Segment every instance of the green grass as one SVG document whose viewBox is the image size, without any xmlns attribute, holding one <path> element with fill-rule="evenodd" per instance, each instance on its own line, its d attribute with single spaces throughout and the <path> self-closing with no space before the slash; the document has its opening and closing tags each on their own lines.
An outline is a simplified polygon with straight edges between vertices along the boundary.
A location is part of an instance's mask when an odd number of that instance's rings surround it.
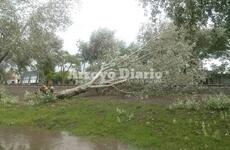
<svg viewBox="0 0 230 150">
<path fill-rule="evenodd" d="M 191 111 L 180 109 L 171 110 L 164 106 L 159 106 L 154 104 L 134 101 L 132 102 L 117 100 L 92 100 L 84 98 L 74 98 L 76 99 L 62 101 L 58 102 L 36 106 L 6 105 L 0 105 L 0 126 L 5 127 L 5 126 L 26 127 L 42 128 L 56 130 L 67 131 L 75 135 L 82 136 L 86 136 L 94 138 L 115 138 L 127 143 L 143 148 L 150 149 L 175 150 L 183 149 L 192 150 L 202 149 L 215 150 L 228 150 L 230 146 L 230 112 L 224 111 Z"/>
</svg>

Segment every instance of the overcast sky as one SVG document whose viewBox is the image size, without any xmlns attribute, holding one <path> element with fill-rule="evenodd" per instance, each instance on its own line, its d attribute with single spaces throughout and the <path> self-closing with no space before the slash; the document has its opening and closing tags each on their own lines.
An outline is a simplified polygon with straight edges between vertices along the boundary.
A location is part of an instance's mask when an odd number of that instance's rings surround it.
<svg viewBox="0 0 230 150">
<path fill-rule="evenodd" d="M 64 50 L 66 50 L 73 54 L 77 53 L 77 48 L 76 43 L 79 39 L 81 40 L 88 41 L 90 36 L 91 32 L 99 28 L 103 28 L 105 27 L 112 30 L 116 31 L 116 37 L 129 43 L 135 40 L 140 27 L 143 23 L 147 21 L 147 17 L 144 16 L 144 10 L 139 4 L 137 0 L 81 0 L 81 5 L 77 9 L 80 11 L 73 15 L 73 25 L 69 27 L 66 31 L 59 34 L 64 40 Z"/>
</svg>

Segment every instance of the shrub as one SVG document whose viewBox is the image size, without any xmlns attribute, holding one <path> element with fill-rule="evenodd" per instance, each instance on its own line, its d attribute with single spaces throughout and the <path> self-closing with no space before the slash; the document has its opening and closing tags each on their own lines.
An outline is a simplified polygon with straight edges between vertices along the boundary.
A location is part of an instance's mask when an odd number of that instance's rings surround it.
<svg viewBox="0 0 230 150">
<path fill-rule="evenodd" d="M 200 103 L 198 101 L 197 102 L 193 96 L 191 99 L 187 98 L 185 100 L 181 100 L 179 98 L 177 101 L 171 105 L 170 106 L 171 109 L 185 109 L 194 110 L 198 110 L 200 107 Z"/>
<path fill-rule="evenodd" d="M 211 96 L 206 97 L 203 101 L 204 103 L 204 107 L 211 110 L 230 110 L 230 97 L 222 94 L 219 95 Z"/>
<path fill-rule="evenodd" d="M 41 92 L 34 93 L 26 91 L 25 96 L 24 94 L 24 99 L 26 103 L 26 104 L 31 105 L 35 105 L 39 104 L 52 102 L 56 100 L 56 97 L 52 94 L 54 93 L 48 92 L 45 94 Z"/>
<path fill-rule="evenodd" d="M 185 100 L 179 100 L 171 105 L 170 106 L 171 109 L 182 109 L 197 110 L 203 108 L 203 109 L 212 110 L 219 110 L 223 111 L 230 110 L 230 97 L 222 94 L 218 95 L 216 95 L 208 96 L 199 100 L 195 100 L 195 98 L 194 97 L 190 98 L 188 98 Z"/>
<path fill-rule="evenodd" d="M 15 97 L 11 96 L 7 94 L 6 90 L 0 87 L 0 104 L 13 104 L 18 103 L 18 99 Z"/>
</svg>

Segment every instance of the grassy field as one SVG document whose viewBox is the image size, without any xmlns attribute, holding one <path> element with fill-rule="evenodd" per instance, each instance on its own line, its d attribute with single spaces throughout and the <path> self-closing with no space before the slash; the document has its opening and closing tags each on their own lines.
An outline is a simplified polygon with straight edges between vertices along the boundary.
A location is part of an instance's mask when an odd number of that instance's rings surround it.
<svg viewBox="0 0 230 150">
<path fill-rule="evenodd" d="M 74 99 L 36 106 L 6 105 L 0 105 L 0 126 L 4 127 L 6 126 L 27 127 L 42 128 L 56 130 L 67 131 L 75 135 L 81 136 L 109 138 L 115 138 L 127 143 L 146 149 L 179 150 L 195 150 L 199 149 L 218 150 L 228 150 L 230 147 L 230 113 L 226 111 L 191 111 L 180 109 L 171 110 L 166 106 L 162 106 L 155 104 L 146 102 L 134 101 L 110 100 L 99 100 L 101 99 L 94 100 L 87 98 L 74 98 Z"/>
</svg>

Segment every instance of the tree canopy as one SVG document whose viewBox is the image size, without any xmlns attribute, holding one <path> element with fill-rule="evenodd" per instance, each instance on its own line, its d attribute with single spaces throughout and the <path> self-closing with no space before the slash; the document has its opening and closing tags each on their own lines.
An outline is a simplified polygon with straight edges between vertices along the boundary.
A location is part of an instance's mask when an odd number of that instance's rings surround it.
<svg viewBox="0 0 230 150">
<path fill-rule="evenodd" d="M 8 64 L 15 69 L 20 73 L 24 71 L 33 64 L 38 64 L 32 67 L 38 67 L 41 72 L 48 72 L 43 70 L 53 70 L 56 66 L 52 67 L 54 62 L 51 63 L 57 52 L 62 49 L 62 41 L 56 34 L 57 31 L 64 29 L 71 24 L 70 13 L 70 7 L 76 2 L 73 0 L 49 0 L 45 2 L 35 1 L 6 0 L 2 0 L 0 3 L 0 65 Z"/>
<path fill-rule="evenodd" d="M 197 46 L 194 50 L 202 56 L 200 57 L 208 57 L 207 53 L 208 54 L 220 56 L 222 52 L 226 52 L 229 48 L 230 28 L 230 1 L 228 0 L 169 0 L 140 0 L 146 9 L 151 11 L 151 18 L 154 23 L 158 16 L 166 13 L 169 18 L 171 19 L 178 29 L 186 29 L 188 33 L 187 37 L 194 42 L 197 42 Z M 199 40 L 202 38 L 204 41 Z"/>
<path fill-rule="evenodd" d="M 118 55 L 120 50 L 124 48 L 124 43 L 115 38 L 114 31 L 111 31 L 105 28 L 101 28 L 95 31 L 91 34 L 89 42 L 82 42 L 82 40 L 79 44 L 79 49 L 83 58 L 84 61 L 91 63 L 96 62 L 101 64 L 101 63 L 109 60 L 113 57 Z"/>
</svg>

